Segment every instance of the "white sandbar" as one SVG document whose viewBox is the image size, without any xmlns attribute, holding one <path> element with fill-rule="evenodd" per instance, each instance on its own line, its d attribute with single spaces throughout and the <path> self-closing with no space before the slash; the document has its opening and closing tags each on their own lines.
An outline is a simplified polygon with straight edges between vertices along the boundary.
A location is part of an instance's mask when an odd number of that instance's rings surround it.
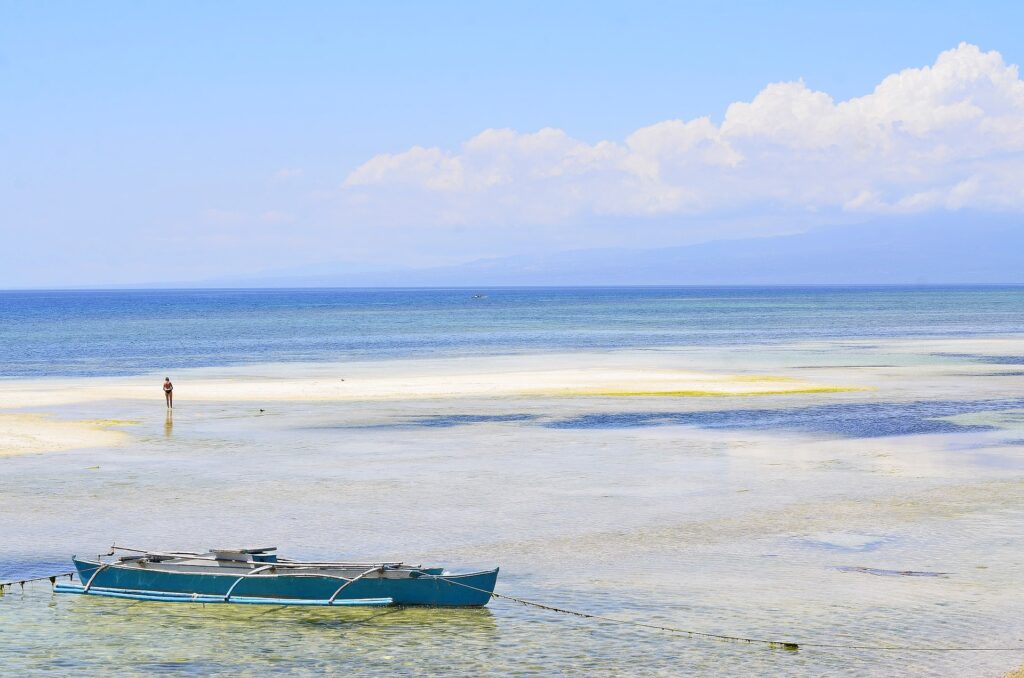
<svg viewBox="0 0 1024 678">
<path fill-rule="evenodd" d="M 416 360 L 363 363 L 284 364 L 186 370 L 173 375 L 177 401 L 208 402 L 337 401 L 529 396 L 665 395 L 686 396 L 750 395 L 853 390 L 857 388 L 818 383 L 789 376 L 703 372 L 654 366 L 627 354 L 591 357 L 544 355 L 438 360 Z M 32 408 L 110 400 L 162 400 L 161 375 L 80 379 L 37 379 L 0 382 L 0 401 L 12 408 Z"/>
</svg>

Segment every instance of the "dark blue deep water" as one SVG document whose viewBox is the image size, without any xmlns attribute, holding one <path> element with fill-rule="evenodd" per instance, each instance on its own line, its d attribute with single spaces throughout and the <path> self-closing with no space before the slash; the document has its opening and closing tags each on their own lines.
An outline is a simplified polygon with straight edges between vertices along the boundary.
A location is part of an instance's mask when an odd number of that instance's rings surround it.
<svg viewBox="0 0 1024 678">
<path fill-rule="evenodd" d="M 175 368 L 260 362 L 311 361 L 598 348 L 755 344 L 835 338 L 995 335 L 1024 331 L 1024 287 L 788 287 L 429 290 L 193 290 L 0 292 L 0 377 L 114 375 Z"/>
</svg>

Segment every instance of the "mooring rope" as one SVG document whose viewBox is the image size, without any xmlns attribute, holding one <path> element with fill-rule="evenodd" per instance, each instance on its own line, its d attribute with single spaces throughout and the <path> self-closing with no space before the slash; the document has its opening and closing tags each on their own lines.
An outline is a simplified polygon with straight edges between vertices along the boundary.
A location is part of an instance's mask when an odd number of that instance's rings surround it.
<svg viewBox="0 0 1024 678">
<path fill-rule="evenodd" d="M 722 641 L 752 644 L 762 644 L 774 649 L 798 650 L 801 644 L 794 642 L 742 637 L 689 630 L 630 620 L 619 619 L 591 613 L 557 607 L 502 594 L 492 593 L 494 597 L 537 608 L 560 613 L 612 623 L 683 634 L 692 637 L 698 637 Z"/>
<path fill-rule="evenodd" d="M 1024 646 L 1014 647 L 943 647 L 823 643 L 819 642 L 798 642 L 752 638 L 698 631 L 669 626 L 616 618 L 597 614 L 553 606 L 520 598 L 492 592 L 466 584 L 449 580 L 442 576 L 420 573 L 427 576 L 483 593 L 490 593 L 493 597 L 540 609 L 617 624 L 662 631 L 694 637 L 726 642 L 764 645 L 770 648 L 794 651 L 805 648 L 920 652 L 1024 652 Z"/>
<path fill-rule="evenodd" d="M 18 584 L 23 588 L 26 583 L 38 581 L 49 580 L 51 585 L 55 585 L 57 578 L 67 576 L 70 580 L 75 573 L 74 571 L 69 571 L 56 574 L 5 582 L 0 582 L 0 595 L 4 592 L 5 588 L 13 587 L 13 585 Z"/>
</svg>

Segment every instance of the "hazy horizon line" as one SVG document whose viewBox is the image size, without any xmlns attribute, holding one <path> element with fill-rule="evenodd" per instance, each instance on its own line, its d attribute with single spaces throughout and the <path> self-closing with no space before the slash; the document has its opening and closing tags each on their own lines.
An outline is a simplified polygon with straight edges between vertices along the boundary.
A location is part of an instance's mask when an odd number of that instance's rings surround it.
<svg viewBox="0 0 1024 678">
<path fill-rule="evenodd" d="M 208 287 L 196 286 L 104 286 L 0 288 L 0 293 L 27 292 L 138 292 L 211 291 L 325 291 L 329 290 L 400 291 L 483 290 L 580 289 L 735 289 L 796 288 L 970 288 L 980 287 L 999 288 L 1005 287 L 1024 288 L 1024 282 L 947 282 L 897 283 L 773 283 L 753 284 L 749 283 L 707 284 L 585 284 L 577 285 L 478 285 L 396 286 L 215 286 Z"/>
</svg>

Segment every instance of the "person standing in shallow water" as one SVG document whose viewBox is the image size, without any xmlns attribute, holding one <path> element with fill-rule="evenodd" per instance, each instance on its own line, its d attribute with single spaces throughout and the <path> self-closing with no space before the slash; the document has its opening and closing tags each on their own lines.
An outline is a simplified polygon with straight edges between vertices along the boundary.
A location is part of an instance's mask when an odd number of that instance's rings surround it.
<svg viewBox="0 0 1024 678">
<path fill-rule="evenodd" d="M 173 405 L 173 385 L 169 378 L 165 378 L 163 385 L 163 390 L 165 395 L 166 405 L 168 409 L 172 409 Z"/>
</svg>

